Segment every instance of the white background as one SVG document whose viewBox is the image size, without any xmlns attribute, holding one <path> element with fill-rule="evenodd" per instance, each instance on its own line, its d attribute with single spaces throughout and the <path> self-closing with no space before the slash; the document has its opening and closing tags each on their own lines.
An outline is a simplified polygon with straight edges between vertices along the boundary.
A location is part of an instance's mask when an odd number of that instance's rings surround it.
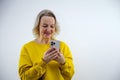
<svg viewBox="0 0 120 80">
<path fill-rule="evenodd" d="M 59 39 L 67 43 L 69 46 L 72 52 L 74 60 L 75 68 L 75 75 L 74 75 L 72 80 L 120 80 L 120 1 L 118 0 L 0 0 L 0 80 L 19 80 L 18 71 L 18 62 L 19 58 L 20 50 L 23 44 L 29 41 L 34 39 L 34 37 L 32 33 L 32 29 L 37 15 L 41 10 L 45 9 L 49 9 L 53 11 L 55 13 L 59 23 L 61 30 L 60 34 L 56 38 Z"/>
</svg>

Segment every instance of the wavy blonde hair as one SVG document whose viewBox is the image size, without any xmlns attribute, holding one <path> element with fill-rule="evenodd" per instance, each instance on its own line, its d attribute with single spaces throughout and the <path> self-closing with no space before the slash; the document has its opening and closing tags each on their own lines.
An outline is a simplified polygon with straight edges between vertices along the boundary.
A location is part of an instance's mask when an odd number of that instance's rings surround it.
<svg viewBox="0 0 120 80">
<path fill-rule="evenodd" d="M 51 11 L 47 9 L 45 9 L 40 12 L 39 13 L 36 18 L 35 25 L 34 23 L 33 33 L 37 39 L 40 35 L 39 32 L 39 27 L 41 20 L 42 17 L 45 16 L 49 16 L 54 18 L 55 20 L 55 29 L 56 27 L 54 36 L 52 36 L 53 39 L 55 35 L 59 33 L 59 27 L 55 14 Z"/>
</svg>

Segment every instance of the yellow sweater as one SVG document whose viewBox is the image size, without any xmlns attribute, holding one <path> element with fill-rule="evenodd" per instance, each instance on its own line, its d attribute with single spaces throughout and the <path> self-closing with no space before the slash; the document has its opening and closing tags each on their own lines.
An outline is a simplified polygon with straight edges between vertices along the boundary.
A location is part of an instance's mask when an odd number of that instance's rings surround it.
<svg viewBox="0 0 120 80">
<path fill-rule="evenodd" d="M 63 65 L 62 65 L 57 62 L 53 60 L 46 64 L 43 60 L 42 58 L 44 54 L 50 47 L 50 45 L 48 44 L 39 44 L 33 41 L 29 41 L 31 42 L 26 43 L 22 48 L 21 50 L 19 63 L 18 67 L 19 69 L 19 73 L 21 80 L 71 80 L 72 77 L 74 73 L 74 68 L 72 56 L 69 48 L 65 43 L 61 41 L 60 44 L 60 49 L 63 54 L 66 61 L 67 62 Z"/>
</svg>

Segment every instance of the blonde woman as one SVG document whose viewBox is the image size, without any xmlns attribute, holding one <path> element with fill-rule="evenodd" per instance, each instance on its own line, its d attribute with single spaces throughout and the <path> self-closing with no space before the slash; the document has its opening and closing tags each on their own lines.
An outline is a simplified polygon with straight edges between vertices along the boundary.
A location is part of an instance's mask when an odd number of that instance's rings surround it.
<svg viewBox="0 0 120 80">
<path fill-rule="evenodd" d="M 68 46 L 63 41 L 59 41 L 59 49 L 55 47 L 50 47 L 50 44 L 51 40 L 55 40 L 55 35 L 59 32 L 59 28 L 55 14 L 52 11 L 48 10 L 44 9 L 46 10 L 42 10 L 38 15 L 36 19 L 35 25 L 33 29 L 33 32 L 36 38 L 37 39 L 27 42 L 29 43 L 24 44 L 21 50 L 19 62 L 18 68 L 19 66 L 19 71 L 20 79 L 23 80 L 71 80 L 74 73 L 74 67 L 72 55 L 70 50 Z"/>
</svg>

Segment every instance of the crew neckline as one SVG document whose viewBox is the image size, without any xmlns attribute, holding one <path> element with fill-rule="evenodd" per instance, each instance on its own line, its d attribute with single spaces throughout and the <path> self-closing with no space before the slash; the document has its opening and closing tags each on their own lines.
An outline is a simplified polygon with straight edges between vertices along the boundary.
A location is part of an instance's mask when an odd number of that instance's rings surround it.
<svg viewBox="0 0 120 80">
<path fill-rule="evenodd" d="M 44 46 L 45 45 L 50 46 L 50 43 L 46 44 L 37 43 L 35 40 L 35 39 L 31 41 L 31 42 L 35 44 Z"/>
</svg>

